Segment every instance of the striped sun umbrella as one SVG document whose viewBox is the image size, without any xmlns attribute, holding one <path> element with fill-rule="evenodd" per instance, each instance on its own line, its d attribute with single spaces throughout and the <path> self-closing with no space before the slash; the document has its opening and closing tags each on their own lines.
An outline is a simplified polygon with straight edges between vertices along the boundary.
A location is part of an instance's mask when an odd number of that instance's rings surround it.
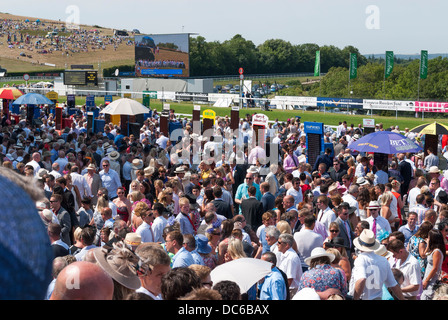
<svg viewBox="0 0 448 320">
<path fill-rule="evenodd" d="M 1 99 L 10 100 L 15 100 L 24 94 L 23 93 L 23 92 L 18 89 L 14 88 L 1 88 L 0 91 L 0 97 Z"/>
<path fill-rule="evenodd" d="M 428 123 L 420 125 L 410 130 L 410 132 L 418 133 L 420 134 L 424 134 L 439 135 L 448 134 L 448 125 L 436 122 L 432 122 L 434 123 Z"/>
</svg>

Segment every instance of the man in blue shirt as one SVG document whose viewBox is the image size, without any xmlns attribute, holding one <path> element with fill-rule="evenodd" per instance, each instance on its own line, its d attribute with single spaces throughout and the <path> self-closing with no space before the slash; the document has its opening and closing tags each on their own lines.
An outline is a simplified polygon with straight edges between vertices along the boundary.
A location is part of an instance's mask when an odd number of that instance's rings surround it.
<svg viewBox="0 0 448 320">
<path fill-rule="evenodd" d="M 271 273 L 265 276 L 264 280 L 260 285 L 259 283 L 260 300 L 288 300 L 288 291 L 285 280 L 284 276 L 281 272 L 276 266 L 277 260 L 275 253 L 267 252 L 261 256 L 261 260 L 267 261 L 272 263 Z"/>
<path fill-rule="evenodd" d="M 183 241 L 183 247 L 188 251 L 189 251 L 192 256 L 194 261 L 195 261 L 195 264 L 201 265 L 205 265 L 204 261 L 201 255 L 197 252 L 196 247 L 196 241 L 195 237 L 191 234 L 186 234 L 182 236 L 184 237 Z"/>
<path fill-rule="evenodd" d="M 122 186 L 121 181 L 119 175 L 115 170 L 111 169 L 110 168 L 110 162 L 107 160 L 103 160 L 102 165 L 103 169 L 99 173 L 102 183 L 103 186 L 107 189 L 109 197 L 112 200 L 117 197 L 117 189 Z"/>
<path fill-rule="evenodd" d="M 172 258 L 172 268 L 181 267 L 187 267 L 195 263 L 194 259 L 190 252 L 183 247 L 183 242 L 184 238 L 182 234 L 179 230 L 175 230 L 168 233 L 166 237 L 165 246 L 166 250 L 174 255 Z"/>
<path fill-rule="evenodd" d="M 249 198 L 248 190 L 250 186 L 254 186 L 256 188 L 256 192 L 255 196 L 258 201 L 261 201 L 262 194 L 261 193 L 259 185 L 253 182 L 254 180 L 253 173 L 247 171 L 245 179 L 245 182 L 239 185 L 235 195 L 235 200 L 234 198 L 235 203 L 239 204 L 240 205 L 239 210 L 239 214 L 242 214 L 241 205 L 243 199 L 245 199 Z"/>
</svg>

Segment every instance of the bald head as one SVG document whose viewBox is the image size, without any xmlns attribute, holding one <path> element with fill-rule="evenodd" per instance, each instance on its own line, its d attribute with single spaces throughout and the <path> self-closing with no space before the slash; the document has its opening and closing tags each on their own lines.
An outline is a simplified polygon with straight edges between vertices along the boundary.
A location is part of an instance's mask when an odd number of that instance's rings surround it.
<svg viewBox="0 0 448 320">
<path fill-rule="evenodd" d="M 112 300 L 114 288 L 113 280 L 101 267 L 94 263 L 83 261 L 79 261 L 70 264 L 61 271 L 57 277 L 53 293 L 52 292 L 51 300 Z"/>
</svg>

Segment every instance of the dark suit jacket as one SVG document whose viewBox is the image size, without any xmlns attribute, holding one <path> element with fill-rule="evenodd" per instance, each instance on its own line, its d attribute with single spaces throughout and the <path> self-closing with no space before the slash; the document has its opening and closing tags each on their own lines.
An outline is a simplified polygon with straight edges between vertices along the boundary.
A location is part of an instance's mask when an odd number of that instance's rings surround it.
<svg viewBox="0 0 448 320">
<path fill-rule="evenodd" d="M 216 209 L 216 213 L 224 216 L 228 219 L 232 219 L 233 217 L 233 215 L 231 209 L 230 204 L 221 199 L 216 199 L 212 201 Z"/>
<path fill-rule="evenodd" d="M 351 226 L 350 229 L 350 233 L 348 236 L 347 232 L 346 227 L 343 221 L 339 216 L 335 221 L 338 223 L 340 232 L 339 233 L 339 237 L 343 238 L 344 240 L 344 246 L 348 247 L 353 248 L 353 240 L 355 237 L 355 235 L 351 228 Z M 349 222 L 349 227 L 350 225 L 350 223 Z"/>
<path fill-rule="evenodd" d="M 354 252 L 354 250 L 353 241 L 355 237 L 355 235 L 353 231 L 350 227 L 350 239 L 349 237 L 344 223 L 340 217 L 339 217 L 334 221 L 338 224 L 340 232 L 339 233 L 339 237 L 343 238 L 345 247 L 351 249 L 347 249 L 347 254 L 351 265 L 353 268 L 353 263 L 352 254 L 350 253 Z M 350 223 L 349 222 L 349 227 L 350 225 Z"/>
<path fill-rule="evenodd" d="M 271 192 L 267 192 L 262 196 L 261 201 L 263 205 L 263 212 L 265 212 L 275 208 L 275 197 Z"/>
<path fill-rule="evenodd" d="M 262 216 L 264 212 L 262 203 L 259 201 L 254 197 L 249 197 L 251 198 L 245 199 L 243 200 L 241 204 L 242 213 L 246 220 L 246 224 L 253 230 L 257 230 L 257 229 L 262 223 Z"/>
<path fill-rule="evenodd" d="M 343 176 L 348 173 L 347 172 L 346 170 L 342 169 L 340 171 L 336 172 L 333 167 L 331 169 L 327 171 L 333 181 L 338 182 L 342 182 L 342 176 Z"/>
</svg>

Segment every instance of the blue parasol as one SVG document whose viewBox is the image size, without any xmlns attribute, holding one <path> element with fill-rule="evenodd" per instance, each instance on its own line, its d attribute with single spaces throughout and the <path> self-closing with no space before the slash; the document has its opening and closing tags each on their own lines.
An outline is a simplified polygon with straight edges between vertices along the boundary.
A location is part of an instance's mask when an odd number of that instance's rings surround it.
<svg viewBox="0 0 448 320">
<path fill-rule="evenodd" d="M 54 105 L 54 102 L 42 95 L 37 93 L 28 93 L 26 94 L 21 96 L 13 102 L 13 105 L 42 105 L 46 104 L 49 105 Z"/>
<path fill-rule="evenodd" d="M 389 131 L 378 131 L 369 134 L 354 142 L 349 145 L 348 148 L 360 152 L 369 152 L 389 154 L 404 153 L 410 152 L 411 153 L 415 153 L 420 151 L 423 149 L 419 145 L 410 139 L 398 133 L 393 132 Z"/>
</svg>

